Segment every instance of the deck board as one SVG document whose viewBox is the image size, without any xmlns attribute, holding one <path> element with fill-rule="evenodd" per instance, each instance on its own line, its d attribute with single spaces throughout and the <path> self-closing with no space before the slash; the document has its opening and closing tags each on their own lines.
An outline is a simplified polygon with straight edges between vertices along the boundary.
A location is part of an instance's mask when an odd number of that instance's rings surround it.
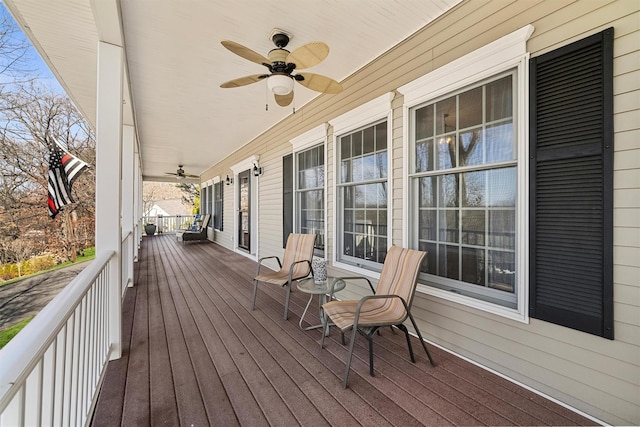
<svg viewBox="0 0 640 427">
<path fill-rule="evenodd" d="M 173 235 L 158 235 L 143 239 L 135 273 L 136 286 L 128 289 L 123 302 L 123 357 L 109 364 L 92 422 L 94 426 L 192 425 L 257 426 L 303 425 L 307 426 L 534 425 L 594 425 L 591 421 L 532 392 L 437 348 L 429 347 L 438 366 L 431 367 L 416 337 L 411 338 L 417 362 L 411 364 L 403 333 L 386 329 L 374 339 L 375 377 L 369 376 L 367 341 L 360 336 L 356 342 L 348 389 L 341 386 L 347 349 L 340 344 L 340 334 L 333 329 L 320 350 L 320 330 L 304 331 L 297 325 L 309 295 L 294 290 L 291 295 L 289 320 L 282 319 L 285 291 L 279 287 L 263 284 L 259 288 L 256 309 L 250 310 L 256 262 L 212 243 L 179 244 Z M 309 324 L 319 324 L 318 310 L 310 310 L 304 320 Z"/>
</svg>

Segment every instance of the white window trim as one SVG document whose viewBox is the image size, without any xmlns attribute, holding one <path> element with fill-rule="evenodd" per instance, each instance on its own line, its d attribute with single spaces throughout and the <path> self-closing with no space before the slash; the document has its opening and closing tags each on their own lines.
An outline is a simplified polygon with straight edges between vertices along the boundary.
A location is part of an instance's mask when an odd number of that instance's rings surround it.
<svg viewBox="0 0 640 427">
<path fill-rule="evenodd" d="M 255 261 L 259 260 L 259 225 L 260 219 L 258 215 L 259 211 L 258 207 L 259 199 L 259 180 L 250 173 L 251 184 L 252 188 L 251 207 L 251 216 L 255 221 L 255 236 L 251 236 L 251 247 L 250 254 L 238 247 L 238 238 L 237 234 L 238 228 L 238 217 L 237 213 L 239 208 L 239 203 L 237 191 L 237 187 L 233 186 L 233 227 L 232 231 L 233 249 L 236 253 L 247 257 Z M 259 157 L 253 155 L 231 166 L 230 168 L 233 174 L 234 183 L 237 183 L 239 173 L 247 170 L 251 170 L 254 164 L 258 164 Z"/>
<path fill-rule="evenodd" d="M 297 154 L 308 149 L 312 148 L 317 145 L 324 144 L 323 154 L 324 158 L 325 175 L 324 186 L 324 222 L 325 226 L 324 235 L 325 240 L 324 257 L 326 261 L 328 248 L 327 245 L 328 239 L 327 196 L 328 191 L 327 176 L 327 167 L 328 163 L 327 146 L 327 137 L 328 123 L 324 123 L 290 140 L 292 145 L 293 177 L 293 213 L 292 218 L 294 232 L 298 227 L 297 215 L 298 209 L 297 185 L 298 173 L 298 169 Z"/>
<path fill-rule="evenodd" d="M 222 180 L 221 176 L 216 176 L 211 179 L 212 184 L 210 184 L 214 186 L 212 193 L 212 216 L 214 216 L 218 213 L 215 210 L 215 185 L 221 182 Z M 214 227 L 216 226 L 215 225 L 212 219 L 211 223 L 214 230 L 219 231 L 221 231 Z M 223 194 L 224 192 L 224 184 L 223 186 Z M 224 193 L 223 195 L 223 201 L 224 199 Z"/>
<path fill-rule="evenodd" d="M 326 141 L 328 125 L 326 122 L 290 140 L 292 147 L 292 152 L 295 153 L 325 142 Z"/>
<path fill-rule="evenodd" d="M 334 208 L 332 226 L 333 233 L 331 266 L 378 280 L 381 273 L 338 261 L 337 253 L 339 236 L 337 235 L 338 215 L 338 203 L 337 192 L 338 188 L 339 160 L 337 145 L 339 137 L 349 132 L 376 122 L 383 119 L 387 120 L 387 175 L 388 189 L 387 240 L 389 248 L 392 242 L 392 212 L 393 190 L 392 186 L 393 180 L 393 130 L 392 125 L 393 117 L 391 104 L 395 94 L 392 92 L 388 92 L 356 108 L 329 121 L 329 123 L 333 128 L 333 171 L 332 202 Z"/>
<path fill-rule="evenodd" d="M 404 95 L 403 114 L 403 232 L 403 245 L 407 246 L 410 241 L 410 180 L 409 176 L 411 152 L 410 108 L 513 68 L 517 68 L 517 114 L 514 120 L 517 125 L 517 185 L 518 199 L 516 204 L 517 250 L 516 268 L 519 273 L 516 286 L 517 302 L 517 309 L 512 309 L 459 294 L 420 284 L 416 288 L 420 292 L 481 310 L 490 313 L 525 323 L 529 323 L 528 310 L 529 245 L 528 226 L 529 222 L 528 203 L 528 98 L 529 54 L 526 47 L 526 42 L 534 31 L 533 25 L 528 25 L 445 65 L 399 88 L 398 92 Z"/>
</svg>

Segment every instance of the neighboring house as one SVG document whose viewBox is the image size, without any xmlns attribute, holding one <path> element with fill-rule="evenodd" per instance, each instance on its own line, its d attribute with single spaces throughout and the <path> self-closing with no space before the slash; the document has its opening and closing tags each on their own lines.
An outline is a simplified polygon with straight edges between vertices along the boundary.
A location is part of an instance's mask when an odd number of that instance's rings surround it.
<svg viewBox="0 0 640 427">
<path fill-rule="evenodd" d="M 161 200 L 155 201 L 149 210 L 147 214 L 148 217 L 152 217 L 160 215 L 165 216 L 191 216 L 191 208 L 180 199 L 168 199 L 166 200 Z"/>
<path fill-rule="evenodd" d="M 346 90 L 335 97 L 319 96 L 251 139 L 235 141 L 238 148 L 221 161 L 212 161 L 201 175 L 202 213 L 212 213 L 215 243 L 254 259 L 281 253 L 288 232 L 316 232 L 316 255 L 327 259 L 333 275 L 378 277 L 388 247 L 394 244 L 428 251 L 412 311 L 426 340 L 609 424 L 640 425 L 640 2 L 633 0 L 602 0 L 497 1 L 463 0 L 404 40 L 358 68 L 341 82 Z M 152 151 L 156 158 L 175 151 L 156 149 L 154 141 L 141 141 L 138 155 L 134 114 L 121 118 L 122 98 L 115 88 L 142 87 L 134 100 L 164 112 L 170 103 L 186 109 L 183 86 L 166 84 L 174 74 L 166 72 L 161 97 L 175 89 L 175 98 L 151 98 L 140 66 L 152 53 L 141 44 L 125 49 L 107 41 L 123 34 L 120 9 L 91 1 L 87 22 L 96 14 L 102 27 L 93 24 L 87 34 L 100 34 L 100 78 L 97 98 L 90 78 L 63 87 L 76 89 L 75 98 L 91 115 L 96 104 L 106 107 L 98 120 L 96 248 L 112 251 L 132 264 L 137 249 L 121 250 L 121 229 L 134 228 L 139 198 L 135 180 L 142 177 L 137 157 Z M 39 24 L 55 35 L 65 23 L 57 20 L 77 7 L 49 18 L 25 0 L 4 0 L 21 15 L 23 27 L 36 31 Z M 165 119 L 184 134 L 186 153 L 193 123 L 219 121 L 202 103 L 194 117 Z M 122 194 L 111 195 L 109 177 L 99 173 L 123 165 Z M 69 57 L 95 47 L 89 35 L 84 44 L 64 46 Z M 172 41 L 166 21 L 149 19 L 158 35 Z M 118 322 L 114 321 L 109 333 L 115 343 L 111 358 L 118 358 Z M 349 286 L 340 299 L 364 295 L 368 289 Z M 118 78 L 125 62 L 138 86 Z M 109 143 L 123 132 L 123 156 Z M 153 128 L 155 123 L 141 123 L 145 110 L 136 104 L 136 117 L 142 127 Z M 217 133 L 210 131 L 210 152 L 216 151 Z M 220 83 L 209 78 L 200 85 L 208 90 Z M 191 150 L 206 161 L 206 150 Z M 237 116 L 222 125 L 236 127 Z M 144 8 L 121 2 L 126 10 Z M 182 66 L 188 55 L 174 59 Z M 244 111 L 254 122 L 262 118 Z M 357 40 L 343 40 L 355 49 Z"/>
</svg>

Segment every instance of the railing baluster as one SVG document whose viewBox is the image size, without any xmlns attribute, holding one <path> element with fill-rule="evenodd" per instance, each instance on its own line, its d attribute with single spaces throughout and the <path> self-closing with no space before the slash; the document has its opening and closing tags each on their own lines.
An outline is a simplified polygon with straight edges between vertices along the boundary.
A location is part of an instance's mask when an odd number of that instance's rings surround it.
<svg viewBox="0 0 640 427">
<path fill-rule="evenodd" d="M 114 252 L 100 255 L 87 267 L 47 306 L 0 352 L 0 364 L 3 368 L 0 374 L 0 426 L 48 425 L 55 426 L 73 426 L 85 424 L 97 395 L 99 385 L 109 357 L 108 326 L 107 292 L 112 284 L 106 269 L 113 258 Z M 127 277 L 134 273 L 127 268 Z"/>
</svg>

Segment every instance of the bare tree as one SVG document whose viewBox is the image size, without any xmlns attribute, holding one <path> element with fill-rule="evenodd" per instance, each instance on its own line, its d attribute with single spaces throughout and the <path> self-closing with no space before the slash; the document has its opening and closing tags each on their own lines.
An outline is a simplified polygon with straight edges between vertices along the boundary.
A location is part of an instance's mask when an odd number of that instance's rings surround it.
<svg viewBox="0 0 640 427">
<path fill-rule="evenodd" d="M 5 88 L 33 80 L 35 76 L 35 71 L 31 61 L 35 57 L 35 53 L 15 22 L 3 6 L 0 10 L 0 95 L 4 92 Z"/>
<path fill-rule="evenodd" d="M 0 163 L 0 218 L 5 238 L 17 238 L 28 230 L 40 230 L 45 233 L 51 249 L 66 258 L 74 259 L 77 236 L 73 226 L 80 223 L 85 228 L 94 224 L 95 200 L 95 169 L 91 167 L 85 170 L 74 183 L 73 191 L 76 204 L 63 208 L 63 214 L 52 221 L 48 219 L 47 208 L 48 156 L 48 145 L 54 137 L 63 144 L 68 151 L 91 165 L 95 163 L 95 138 L 92 131 L 66 96 L 54 92 L 34 82 L 28 82 L 0 95 L 0 152 L 2 156 Z M 67 214 L 73 214 L 77 220 L 70 220 Z M 88 239 L 82 238 L 85 245 Z"/>
</svg>

